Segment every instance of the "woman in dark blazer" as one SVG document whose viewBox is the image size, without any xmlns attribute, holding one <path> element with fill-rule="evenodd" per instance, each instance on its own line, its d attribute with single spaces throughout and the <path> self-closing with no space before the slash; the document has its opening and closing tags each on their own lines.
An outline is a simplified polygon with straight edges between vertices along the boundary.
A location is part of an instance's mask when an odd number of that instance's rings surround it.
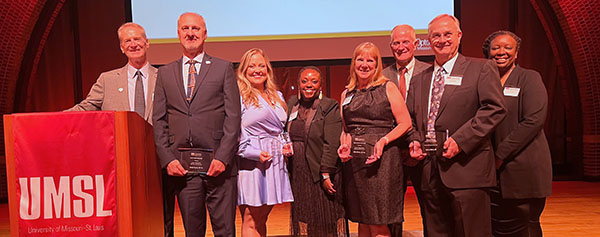
<svg viewBox="0 0 600 237">
<path fill-rule="evenodd" d="M 339 159 L 336 152 L 339 145 L 339 138 L 341 131 L 341 120 L 338 102 L 321 94 L 321 73 L 318 68 L 310 66 L 301 69 L 298 77 L 299 96 L 293 96 L 288 101 L 289 113 L 287 127 L 293 146 L 293 155 L 288 158 L 288 164 L 294 200 L 291 207 L 291 231 L 293 236 L 345 236 L 346 230 L 343 208 L 340 202 L 339 178 L 337 174 L 339 170 Z"/>
<path fill-rule="evenodd" d="M 491 196 L 492 210 L 492 228 L 494 236 L 543 236 L 539 220 L 545 204 L 545 199 L 551 194 L 552 172 L 552 163 L 548 144 L 543 129 L 547 113 L 547 93 L 540 74 L 535 71 L 519 67 L 515 62 L 518 55 L 521 39 L 513 33 L 508 31 L 499 31 L 491 34 L 486 40 L 483 46 L 483 52 L 485 56 L 495 62 L 499 69 L 506 107 L 508 114 L 493 134 L 498 180 L 498 186 L 492 190 Z"/>
</svg>

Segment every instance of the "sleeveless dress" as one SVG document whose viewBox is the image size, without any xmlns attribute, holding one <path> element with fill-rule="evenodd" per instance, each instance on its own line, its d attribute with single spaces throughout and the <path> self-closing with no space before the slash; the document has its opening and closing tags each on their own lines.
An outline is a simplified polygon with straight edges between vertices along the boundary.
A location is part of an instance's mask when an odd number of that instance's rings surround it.
<svg viewBox="0 0 600 237">
<path fill-rule="evenodd" d="M 292 236 L 346 236 L 346 225 L 343 215 L 343 208 L 339 199 L 341 188 L 338 188 L 340 177 L 332 174 L 331 178 L 337 192 L 335 196 L 327 194 L 321 187 L 321 182 L 314 182 L 312 177 L 310 168 L 305 154 L 306 148 L 306 141 L 308 133 L 305 125 L 308 115 L 309 110 L 317 110 L 317 106 L 314 100 L 310 107 L 306 107 L 300 104 L 298 111 L 298 117 L 289 124 L 289 130 L 290 138 L 293 143 L 294 155 L 288 159 L 290 169 L 292 190 L 294 194 L 294 201 L 291 206 L 291 222 L 290 227 Z"/>
<path fill-rule="evenodd" d="M 372 154 L 373 145 L 395 127 L 395 121 L 386 92 L 386 85 L 389 81 L 381 85 L 359 90 L 355 90 L 347 93 L 343 105 L 343 118 L 345 122 L 345 132 L 351 134 L 353 142 L 351 154 L 353 158 L 343 164 L 344 204 L 347 218 L 355 222 L 372 225 L 380 225 L 403 222 L 403 174 L 397 139 L 386 146 L 380 159 L 369 165 L 365 164 L 367 157 Z"/>
<path fill-rule="evenodd" d="M 260 95 L 259 100 L 260 107 L 250 105 L 246 106 L 242 101 L 242 112 L 240 142 L 238 149 L 239 162 L 238 181 L 238 205 L 247 205 L 256 207 L 264 205 L 273 205 L 285 202 L 292 202 L 293 198 L 286 164 L 281 150 L 282 144 L 279 136 L 283 131 L 287 115 L 284 109 L 278 104 L 273 108 Z M 266 151 L 273 155 L 272 159 L 263 163 L 259 161 L 260 151 Z"/>
</svg>

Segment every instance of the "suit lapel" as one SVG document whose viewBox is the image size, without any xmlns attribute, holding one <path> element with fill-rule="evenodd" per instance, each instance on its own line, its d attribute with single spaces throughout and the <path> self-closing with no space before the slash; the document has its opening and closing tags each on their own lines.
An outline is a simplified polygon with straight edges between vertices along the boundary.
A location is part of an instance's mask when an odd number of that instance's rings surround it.
<svg viewBox="0 0 600 237">
<path fill-rule="evenodd" d="M 438 111 L 438 115 L 436 119 L 440 117 L 440 116 L 443 112 L 451 97 L 455 90 L 458 86 L 451 86 L 445 85 L 443 94 L 440 102 L 440 106 Z M 452 76 L 464 76 L 466 69 L 469 64 L 462 55 L 459 54 L 451 73 L 449 74 Z"/>
<path fill-rule="evenodd" d="M 392 64 L 391 69 L 391 70 L 393 73 L 393 74 L 392 78 L 387 78 L 389 79 L 394 83 L 395 83 L 396 86 L 399 87 L 399 73 L 395 64 Z"/>
<path fill-rule="evenodd" d="M 204 81 L 212 63 L 211 59 L 213 58 L 205 53 L 200 70 L 196 79 L 193 93 L 192 97 L 192 101 L 195 96 L 198 89 L 201 85 L 203 81 Z"/>
<path fill-rule="evenodd" d="M 505 82 L 505 83 L 503 86 L 503 88 L 508 87 L 519 87 L 520 81 L 519 82 L 521 72 L 521 68 L 518 66 L 516 66 L 511 73 Z"/>
<path fill-rule="evenodd" d="M 146 97 L 146 104 L 145 115 L 144 117 L 147 121 L 149 117 L 150 118 L 152 110 L 154 90 L 156 82 L 157 73 L 157 69 L 155 67 L 149 66 L 148 73 L 148 85 L 147 87 L 148 89 Z"/>
<path fill-rule="evenodd" d="M 415 65 L 413 70 L 413 74 L 411 74 L 415 76 L 426 70 L 430 65 L 426 63 L 422 62 L 418 60 L 415 60 Z"/>
<path fill-rule="evenodd" d="M 422 110 L 419 114 L 423 115 L 423 118 L 420 120 L 416 120 L 422 122 L 422 128 L 426 129 L 427 119 L 428 119 L 429 97 L 429 93 L 431 89 L 431 82 L 433 74 L 433 66 L 430 66 L 429 68 L 424 71 L 421 75 L 421 80 L 420 78 L 419 83 L 421 83 L 421 93 L 420 104 L 423 106 L 420 106 L 421 110 Z"/>
<path fill-rule="evenodd" d="M 117 87 L 119 91 L 117 93 L 118 98 L 115 98 L 115 103 L 120 103 L 120 107 L 126 109 L 126 111 L 130 111 L 131 110 L 129 102 L 128 82 L 128 78 L 127 69 L 128 65 L 126 65 L 117 72 Z"/>
<path fill-rule="evenodd" d="M 187 104 L 186 95 L 184 88 L 183 82 L 184 78 L 182 73 L 183 69 L 182 63 L 183 59 L 184 58 L 181 58 L 177 61 L 176 68 L 173 69 L 173 78 L 175 78 L 176 87 L 180 94 L 183 101 Z"/>
</svg>

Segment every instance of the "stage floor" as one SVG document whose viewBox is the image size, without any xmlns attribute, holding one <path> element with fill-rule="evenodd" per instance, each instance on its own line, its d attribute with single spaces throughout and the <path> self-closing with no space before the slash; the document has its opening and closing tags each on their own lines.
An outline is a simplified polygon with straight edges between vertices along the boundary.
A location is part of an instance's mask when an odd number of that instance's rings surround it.
<svg viewBox="0 0 600 237">
<path fill-rule="evenodd" d="M 546 206 L 541 219 L 544 236 L 552 237 L 575 236 L 600 236 L 600 182 L 559 181 L 553 183 L 553 194 L 547 199 Z M 411 186 L 409 187 L 405 202 L 405 211 L 404 236 L 422 236 L 422 229 L 420 215 L 415 193 Z M 269 236 L 284 236 L 289 235 L 289 204 L 276 205 L 271 213 L 267 224 Z M 8 204 L 0 204 L 0 236 L 8 236 L 10 232 L 9 227 L 8 208 Z M 179 212 L 176 212 L 176 219 L 175 226 L 176 236 L 184 236 L 183 227 Z M 238 211 L 236 222 L 238 236 L 240 236 L 240 230 L 241 222 Z M 350 229 L 351 233 L 357 233 L 357 224 L 350 222 Z M 213 236 L 209 226 L 206 236 Z"/>
</svg>

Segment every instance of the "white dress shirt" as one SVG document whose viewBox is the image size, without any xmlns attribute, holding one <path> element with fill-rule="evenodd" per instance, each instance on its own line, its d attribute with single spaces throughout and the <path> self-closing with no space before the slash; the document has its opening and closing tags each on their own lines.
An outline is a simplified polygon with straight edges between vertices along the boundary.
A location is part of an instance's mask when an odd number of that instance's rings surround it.
<svg viewBox="0 0 600 237">
<path fill-rule="evenodd" d="M 414 71 L 415 62 L 415 58 L 413 57 L 407 66 L 406 65 L 407 70 L 404 76 L 405 78 L 405 82 L 406 88 L 407 94 L 409 89 L 411 79 Z M 397 80 L 399 83 L 400 78 L 400 74 L 401 72 L 396 63 L 397 76 Z"/>
<path fill-rule="evenodd" d="M 458 56 L 458 52 L 455 56 L 442 65 L 443 66 L 438 65 L 436 61 L 434 61 L 434 70 L 432 75 L 432 79 L 430 84 L 428 104 L 428 115 L 430 111 L 431 101 L 431 94 L 433 89 L 433 85 L 435 78 L 435 76 L 439 68 L 442 67 L 444 68 L 444 77 L 446 77 L 451 74 L 453 68 L 455 63 Z"/>
<path fill-rule="evenodd" d="M 183 78 L 184 92 L 186 92 L 187 94 L 188 78 L 189 72 L 189 68 L 191 64 L 186 63 L 191 60 L 191 59 L 186 56 L 183 56 L 182 63 L 182 72 Z M 204 52 L 203 52 L 192 59 L 198 62 L 195 65 L 196 73 L 199 73 L 204 55 Z"/>
</svg>

